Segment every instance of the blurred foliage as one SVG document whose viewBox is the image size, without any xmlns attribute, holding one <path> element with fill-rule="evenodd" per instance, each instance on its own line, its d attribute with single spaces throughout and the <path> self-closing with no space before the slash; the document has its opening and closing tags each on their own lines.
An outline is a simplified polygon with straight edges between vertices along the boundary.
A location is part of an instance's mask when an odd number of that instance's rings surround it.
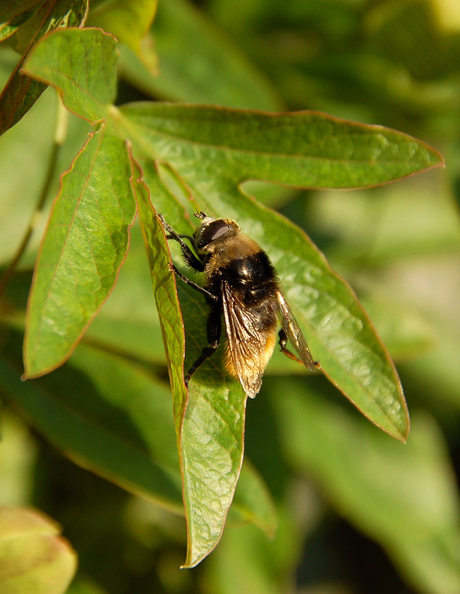
<svg viewBox="0 0 460 594">
<path fill-rule="evenodd" d="M 265 109 L 312 109 L 367 123 L 390 126 L 423 139 L 445 155 L 447 166 L 385 187 L 359 191 L 302 191 L 251 183 L 251 192 L 302 226 L 337 270 L 352 284 L 398 366 L 414 425 L 406 447 L 394 441 L 366 422 L 319 377 L 307 391 L 304 383 L 287 376 L 275 356 L 259 396 L 247 406 L 246 453 L 268 486 L 278 510 L 278 529 L 272 541 L 254 525 L 245 525 L 238 514 L 231 516 L 220 546 L 195 570 L 178 570 L 185 557 L 185 524 L 182 518 L 107 481 L 55 452 L 26 422 L 8 395 L 12 384 L 1 383 L 5 401 L 0 452 L 0 506 L 36 506 L 59 522 L 79 556 L 79 570 L 69 594 L 174 593 L 386 593 L 460 594 L 460 502 L 455 471 L 460 471 L 460 365 L 460 231 L 458 208 L 460 201 L 460 10 L 457 3 L 442 0 L 208 0 L 193 4 L 179 0 L 163 0 L 139 55 L 124 46 L 118 103 L 144 97 Z M 158 321 L 151 305 L 147 263 L 141 249 L 139 229 L 135 227 L 130 254 L 115 290 L 91 328 L 75 359 L 56 374 L 49 391 L 67 389 L 69 405 L 84 389 L 87 403 L 111 371 L 94 363 L 94 374 L 82 383 L 79 361 L 91 358 L 91 349 L 104 347 L 101 358 L 115 358 L 118 374 L 112 377 L 112 407 L 91 412 L 123 428 L 126 445 L 132 440 L 129 421 L 117 410 L 117 385 L 127 360 L 136 357 L 136 382 L 147 382 L 150 374 L 164 381 L 166 369 Z M 0 262 L 5 268 L 14 253 L 35 206 L 44 178 L 52 142 L 57 99 L 48 89 L 24 119 L 0 139 Z M 42 225 L 35 233 L 23 262 L 2 296 L 0 339 L 5 359 L 17 373 L 21 372 L 19 335 Z M 89 128 L 73 116 L 48 193 L 48 206 L 57 191 L 59 175 L 68 169 Z M 1 82 L 5 82 L 18 60 L 10 48 L 1 48 Z"/>
</svg>

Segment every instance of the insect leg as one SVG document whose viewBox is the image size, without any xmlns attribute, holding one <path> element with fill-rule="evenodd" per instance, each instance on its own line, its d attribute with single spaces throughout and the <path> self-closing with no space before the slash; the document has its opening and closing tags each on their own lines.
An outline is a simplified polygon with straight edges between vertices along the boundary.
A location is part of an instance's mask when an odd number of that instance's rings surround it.
<svg viewBox="0 0 460 594">
<path fill-rule="evenodd" d="M 176 275 L 179 278 L 186 284 L 190 286 L 201 293 L 206 297 L 214 301 L 218 301 L 218 297 L 196 283 L 181 273 L 174 264 L 170 264 L 170 268 Z"/>
<path fill-rule="evenodd" d="M 279 334 L 279 343 L 281 350 L 286 356 L 295 361 L 306 366 L 311 371 L 315 371 L 315 367 L 320 370 L 320 362 L 311 360 L 314 367 L 310 367 L 306 365 L 306 363 L 299 358 L 286 348 L 288 340 L 286 333 L 283 329 L 280 329 Z"/>
<path fill-rule="evenodd" d="M 161 223 L 168 233 L 167 239 L 172 239 L 178 242 L 181 248 L 183 256 L 187 263 L 194 269 L 200 272 L 204 272 L 204 266 L 202 262 L 197 258 L 188 245 L 183 241 L 182 236 L 176 233 L 167 223 L 162 215 L 159 214 L 158 217 Z M 184 237 L 191 239 L 189 236 L 184 235 Z"/>
<path fill-rule="evenodd" d="M 178 234 L 176 235 L 180 238 L 184 238 L 188 239 L 193 245 L 193 237 L 189 235 L 183 234 Z M 175 239 L 173 236 L 168 234 L 167 236 L 166 234 L 166 239 Z"/>
<path fill-rule="evenodd" d="M 204 347 L 199 357 L 191 367 L 185 377 L 185 383 L 187 387 L 192 376 L 205 361 L 213 354 L 220 344 L 221 324 L 221 310 L 220 306 L 213 306 L 209 314 L 207 324 L 207 329 L 208 341 L 211 346 Z"/>
<path fill-rule="evenodd" d="M 288 340 L 287 336 L 284 330 L 280 328 L 279 335 L 279 343 L 281 350 L 286 356 L 295 361 L 303 365 L 303 361 L 286 348 L 286 347 Z"/>
</svg>

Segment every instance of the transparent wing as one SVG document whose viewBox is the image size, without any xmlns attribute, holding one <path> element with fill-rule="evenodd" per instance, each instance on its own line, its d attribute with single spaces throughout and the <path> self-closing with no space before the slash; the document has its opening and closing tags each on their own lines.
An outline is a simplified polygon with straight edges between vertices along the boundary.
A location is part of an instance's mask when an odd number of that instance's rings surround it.
<svg viewBox="0 0 460 594">
<path fill-rule="evenodd" d="M 260 390 L 264 368 L 262 357 L 265 343 L 260 333 L 260 315 L 245 306 L 238 294 L 224 281 L 222 285 L 223 309 L 228 342 L 228 355 L 231 359 L 231 365 L 244 390 L 249 397 L 254 398 Z"/>
<path fill-rule="evenodd" d="M 278 290 L 276 294 L 279 313 L 280 315 L 281 325 L 289 341 L 295 350 L 303 364 L 311 371 L 316 371 L 319 367 L 319 363 L 314 360 L 312 356 L 309 348 L 301 330 L 290 308 L 288 303 L 282 293 Z"/>
</svg>

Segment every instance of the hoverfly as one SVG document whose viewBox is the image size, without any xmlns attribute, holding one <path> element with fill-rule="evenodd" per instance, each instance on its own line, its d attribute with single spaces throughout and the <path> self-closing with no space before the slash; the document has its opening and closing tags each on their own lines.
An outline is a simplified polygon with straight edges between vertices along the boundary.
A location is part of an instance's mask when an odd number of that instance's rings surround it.
<svg viewBox="0 0 460 594">
<path fill-rule="evenodd" d="M 225 368 L 228 374 L 238 379 L 247 395 L 253 399 L 260 390 L 263 374 L 275 347 L 277 326 L 280 320 L 279 342 L 282 352 L 292 359 L 304 364 L 311 372 L 320 369 L 320 364 L 313 359 L 306 341 L 288 304 L 280 289 L 276 271 L 265 251 L 253 240 L 241 233 L 239 225 L 232 219 L 210 218 L 203 211 L 194 215 L 202 221 L 191 236 L 177 234 L 159 214 L 159 218 L 167 233 L 167 239 L 173 239 L 180 244 L 183 256 L 188 265 L 205 276 L 204 288 L 200 286 L 185 276 L 173 265 L 174 272 L 181 280 L 204 295 L 210 308 L 207 323 L 207 338 L 209 345 L 203 349 L 200 356 L 187 373 L 185 380 L 186 385 L 195 371 L 213 354 L 220 344 L 222 317 L 225 324 L 227 339 L 225 347 Z M 285 348 L 289 339 L 299 357 Z M 194 251 L 185 243 L 182 239 L 188 239 Z"/>
</svg>

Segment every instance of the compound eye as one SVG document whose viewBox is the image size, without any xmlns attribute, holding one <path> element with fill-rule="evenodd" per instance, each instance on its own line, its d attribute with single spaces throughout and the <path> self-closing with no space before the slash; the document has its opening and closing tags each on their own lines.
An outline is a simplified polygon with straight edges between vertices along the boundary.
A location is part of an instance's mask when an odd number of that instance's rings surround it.
<svg viewBox="0 0 460 594">
<path fill-rule="evenodd" d="M 198 239 L 198 247 L 203 247 L 216 240 L 220 238 L 228 232 L 234 230 L 229 225 L 222 221 L 216 221 L 206 226 L 201 232 Z"/>
<path fill-rule="evenodd" d="M 212 224 L 209 230 L 211 233 L 210 241 L 213 241 L 219 238 L 224 235 L 232 229 L 228 225 L 223 223 L 218 222 L 213 225 Z"/>
</svg>

